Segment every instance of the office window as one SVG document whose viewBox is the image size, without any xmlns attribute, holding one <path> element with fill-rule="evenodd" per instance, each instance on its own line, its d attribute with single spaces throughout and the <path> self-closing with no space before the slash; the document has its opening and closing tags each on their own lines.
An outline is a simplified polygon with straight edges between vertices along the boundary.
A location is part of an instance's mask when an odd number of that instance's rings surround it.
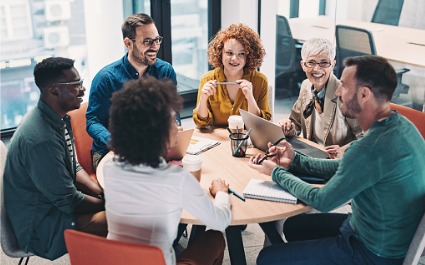
<svg viewBox="0 0 425 265">
<path fill-rule="evenodd" d="M 173 0 L 171 3 L 171 18 L 172 64 L 177 74 L 178 84 L 178 89 L 181 94 L 193 90 L 197 90 L 199 83 L 200 76 L 208 70 L 207 52 L 208 40 L 208 15 L 207 11 L 208 7 L 208 0 Z"/>
<path fill-rule="evenodd" d="M 1 37 L 2 41 L 8 41 L 27 38 L 32 36 L 32 27 L 30 9 L 28 1 L 3 1 L 0 5 L 0 17 Z"/>
<path fill-rule="evenodd" d="M 8 136 L 20 122 L 25 114 L 36 105 L 40 93 L 33 80 L 33 70 L 36 64 L 43 59 L 52 56 L 72 57 L 75 61 L 75 66 L 84 78 L 86 70 L 86 58 L 87 54 L 84 13 L 84 0 L 52 0 L 48 1 L 40 0 L 11 0 L 0 2 L 1 43 L 0 55 L 1 95 L 1 126 L 2 136 Z"/>
</svg>

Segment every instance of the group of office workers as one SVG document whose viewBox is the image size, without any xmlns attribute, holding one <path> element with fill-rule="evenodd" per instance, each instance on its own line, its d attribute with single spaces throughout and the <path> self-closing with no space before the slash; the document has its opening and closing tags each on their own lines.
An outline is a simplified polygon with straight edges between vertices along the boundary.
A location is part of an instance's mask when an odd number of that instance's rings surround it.
<svg viewBox="0 0 425 265">
<path fill-rule="evenodd" d="M 116 156 L 104 162 L 105 188 L 100 187 L 79 165 L 74 150 L 72 130 L 67 112 L 80 108 L 85 89 L 72 59 L 57 57 L 48 58 L 37 64 L 34 70 L 35 81 L 41 92 L 39 102 L 18 127 L 10 143 L 4 174 L 4 204 L 21 249 L 52 260 L 66 253 L 63 230 L 74 229 L 122 241 L 156 245 L 161 248 L 167 264 L 222 264 L 225 242 L 222 232 L 230 223 L 232 217 L 227 183 L 221 179 L 213 180 L 209 189 L 214 201 L 204 192 L 195 178 L 180 167 L 168 164 L 164 158 L 168 149 L 177 141 L 180 99 L 176 87 L 176 74 L 170 64 L 156 57 L 162 40 L 152 19 L 145 13 L 127 17 L 122 26 L 123 41 L 129 52 L 121 59 L 101 69 L 92 82 L 87 113 L 87 130 L 93 139 L 92 155 L 95 168 L 108 151 L 113 151 Z M 303 44 L 301 65 L 307 76 L 288 119 L 278 122 L 287 136 L 301 135 L 326 147 L 331 159 L 316 159 L 300 155 L 285 140 L 277 146 L 270 144 L 269 152 L 273 157 L 260 163 L 261 154 L 251 157 L 249 166 L 263 174 L 270 175 L 273 180 L 305 203 L 320 211 L 327 212 L 351 200 L 352 213 L 348 215 L 328 213 L 306 214 L 286 219 L 284 230 L 287 244 L 266 246 L 259 254 L 256 264 L 401 264 L 414 233 L 425 211 L 425 142 L 414 125 L 396 112 L 390 110 L 390 100 L 397 84 L 395 71 L 388 61 L 378 56 L 353 57 L 346 60 L 340 81 L 331 73 L 335 63 L 335 49 L 329 40 L 313 39 Z M 257 33 L 243 24 L 234 24 L 217 33 L 209 44 L 208 53 L 209 62 L 215 69 L 204 74 L 201 78 L 193 119 L 198 127 L 227 126 L 227 116 L 237 114 L 239 107 L 266 119 L 270 119 L 267 78 L 257 70 L 261 65 L 265 52 Z M 184 208 L 211 229 L 199 237 L 177 257 L 173 248 L 181 213 Z M 301 181 L 291 173 L 313 174 L 328 180 L 327 184 L 320 188 Z"/>
</svg>

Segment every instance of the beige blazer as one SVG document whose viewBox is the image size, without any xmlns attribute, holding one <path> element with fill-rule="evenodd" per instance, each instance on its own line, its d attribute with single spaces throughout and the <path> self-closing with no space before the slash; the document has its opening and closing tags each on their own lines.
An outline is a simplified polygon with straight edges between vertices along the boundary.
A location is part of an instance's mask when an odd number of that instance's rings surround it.
<svg viewBox="0 0 425 265">
<path fill-rule="evenodd" d="M 325 146 L 332 145 L 337 145 L 342 146 L 362 136 L 361 130 L 356 120 L 343 117 L 338 104 L 332 101 L 332 100 L 336 98 L 335 94 L 336 90 L 340 83 L 340 82 L 335 75 L 331 74 L 326 89 L 325 100 L 322 120 L 323 130 L 323 142 Z M 290 118 L 295 125 L 297 136 L 302 132 L 302 136 L 307 139 L 313 140 L 314 134 L 313 132 L 314 128 L 314 122 L 311 115 L 306 120 L 303 116 L 303 112 L 312 98 L 311 88 L 313 84 L 307 79 L 302 82 L 299 96 L 291 111 Z M 342 135 L 343 134 L 336 134 L 345 128 L 348 128 L 347 133 Z"/>
</svg>

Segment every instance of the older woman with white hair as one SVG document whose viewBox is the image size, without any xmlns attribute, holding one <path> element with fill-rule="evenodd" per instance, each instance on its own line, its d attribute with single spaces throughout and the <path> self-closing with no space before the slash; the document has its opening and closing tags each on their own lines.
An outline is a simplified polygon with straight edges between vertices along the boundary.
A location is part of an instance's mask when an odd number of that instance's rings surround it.
<svg viewBox="0 0 425 265">
<path fill-rule="evenodd" d="M 343 116 L 339 108 L 339 104 L 335 92 L 340 82 L 333 73 L 335 62 L 335 45 L 326 39 L 318 38 L 314 38 L 304 42 L 301 53 L 302 59 L 301 66 L 307 77 L 302 83 L 299 96 L 292 109 L 289 119 L 284 119 L 279 122 L 286 136 L 294 136 L 302 134 L 304 138 L 311 140 L 325 147 L 331 158 L 337 158 L 341 157 L 346 147 L 348 147 L 349 143 L 361 135 L 361 130 L 356 121 Z"/>
</svg>

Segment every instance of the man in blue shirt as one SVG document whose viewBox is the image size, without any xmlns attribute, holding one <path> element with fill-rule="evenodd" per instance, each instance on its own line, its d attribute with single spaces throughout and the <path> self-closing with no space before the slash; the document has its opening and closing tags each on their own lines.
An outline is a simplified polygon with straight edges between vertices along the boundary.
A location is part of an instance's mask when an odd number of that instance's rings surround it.
<svg viewBox="0 0 425 265">
<path fill-rule="evenodd" d="M 69 116 L 65 114 L 72 110 L 80 108 L 85 89 L 79 74 L 73 65 L 74 61 L 68 58 L 52 57 L 44 60 L 36 65 L 34 72 L 35 83 L 40 88 L 41 94 L 36 107 L 28 113 L 14 134 L 9 147 L 4 174 L 4 202 L 7 214 L 10 221 L 19 246 L 23 251 L 33 253 L 39 256 L 53 260 L 67 253 L 63 234 L 65 229 L 74 229 L 106 237 L 107 233 L 106 215 L 104 209 L 104 201 L 101 196 L 103 190 L 97 183 L 93 181 L 77 162 L 74 149 L 73 136 Z"/>
<path fill-rule="evenodd" d="M 158 58 L 157 55 L 163 38 L 160 36 L 152 18 L 145 14 L 141 13 L 127 17 L 122 26 L 123 42 L 129 52 L 119 60 L 108 65 L 101 69 L 94 78 L 91 86 L 88 109 L 86 114 L 87 122 L 87 130 L 93 139 L 92 153 L 93 155 L 93 164 L 96 169 L 101 159 L 108 151 L 107 145 L 110 138 L 110 133 L 108 129 L 109 111 L 111 104 L 110 100 L 112 93 L 121 89 L 124 83 L 130 80 L 141 78 L 148 75 L 152 76 L 158 79 L 170 79 L 176 84 L 176 74 L 172 66 L 168 63 Z M 181 120 L 177 114 L 177 120 Z"/>
</svg>

